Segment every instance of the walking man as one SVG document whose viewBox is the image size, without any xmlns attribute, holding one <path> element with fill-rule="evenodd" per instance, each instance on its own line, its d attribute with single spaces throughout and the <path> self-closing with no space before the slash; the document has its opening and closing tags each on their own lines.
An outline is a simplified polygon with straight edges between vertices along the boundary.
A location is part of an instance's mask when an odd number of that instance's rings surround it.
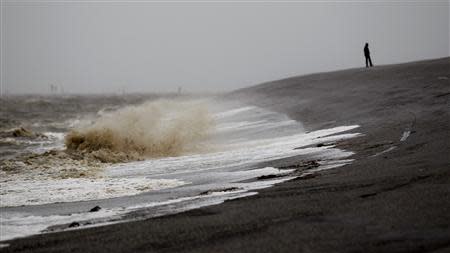
<svg viewBox="0 0 450 253">
<path fill-rule="evenodd" d="M 366 66 L 368 69 L 369 65 L 371 67 L 373 67 L 372 61 L 370 55 L 369 46 L 368 48 L 369 44 L 367 43 L 366 42 L 364 49 L 364 54 L 366 62 Z"/>
</svg>

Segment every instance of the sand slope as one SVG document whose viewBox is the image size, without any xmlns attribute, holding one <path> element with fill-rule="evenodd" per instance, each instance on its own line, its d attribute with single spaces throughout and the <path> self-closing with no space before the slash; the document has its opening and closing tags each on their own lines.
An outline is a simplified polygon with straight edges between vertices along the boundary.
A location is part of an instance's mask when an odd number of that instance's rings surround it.
<svg viewBox="0 0 450 253">
<path fill-rule="evenodd" d="M 228 98 L 243 100 L 286 113 L 292 118 L 301 120 L 309 130 L 325 127 L 358 123 L 364 136 L 337 145 L 356 152 L 354 163 L 309 179 L 291 181 L 263 191 L 258 195 L 176 215 L 154 219 L 76 231 L 37 236 L 12 241 L 11 246 L 0 250 L 2 252 L 199 252 L 450 252 L 450 58 L 396 65 L 380 66 L 369 69 L 364 68 L 296 77 L 264 84 L 228 94 Z M 271 165 L 277 166 L 294 164 L 303 158 L 299 157 L 280 161 L 274 161 Z"/>
</svg>

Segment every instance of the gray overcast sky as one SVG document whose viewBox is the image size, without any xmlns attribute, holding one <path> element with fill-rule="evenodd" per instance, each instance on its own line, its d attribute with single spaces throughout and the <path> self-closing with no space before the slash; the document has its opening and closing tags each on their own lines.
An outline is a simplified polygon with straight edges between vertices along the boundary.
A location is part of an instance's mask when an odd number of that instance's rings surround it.
<svg viewBox="0 0 450 253">
<path fill-rule="evenodd" d="M 159 92 L 176 91 L 179 85 L 186 91 L 204 92 L 225 91 L 295 75 L 354 67 L 363 67 L 364 61 L 362 50 L 365 42 L 369 42 L 374 64 L 386 64 L 449 56 L 449 1 L 406 1 L 338 2 L 334 1 L 317 3 L 307 2 L 255 2 L 251 3 L 225 2 L 173 2 L 169 3 L 136 1 L 96 2 L 70 1 L 12 1 L 2 0 L 2 41 L 2 77 L 3 89 L 11 93 L 23 93 L 48 92 L 50 84 L 63 85 L 66 92 L 79 93 L 117 92 L 123 88 L 128 92 Z"/>
</svg>

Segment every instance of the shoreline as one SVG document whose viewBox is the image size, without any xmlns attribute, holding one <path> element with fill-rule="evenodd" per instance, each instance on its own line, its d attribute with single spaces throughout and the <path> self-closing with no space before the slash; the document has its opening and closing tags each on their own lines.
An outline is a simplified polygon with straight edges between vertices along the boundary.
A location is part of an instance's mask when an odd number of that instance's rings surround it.
<svg viewBox="0 0 450 253">
<path fill-rule="evenodd" d="M 449 58 L 377 67 L 370 69 L 356 69 L 288 78 L 233 92 L 227 96 L 284 113 L 294 119 L 299 119 L 310 131 L 340 125 L 362 125 L 358 130 L 363 136 L 337 143 L 337 147 L 355 152 L 353 163 L 333 170 L 321 172 L 316 177 L 286 182 L 267 189 L 259 190 L 257 195 L 225 202 L 225 203 L 152 219 L 59 233 L 39 235 L 10 241 L 10 247 L 0 248 L 1 252 L 56 252 L 60 251 L 93 252 L 143 252 L 147 251 L 182 252 L 291 252 L 295 251 L 332 252 L 366 251 L 373 252 L 404 252 L 446 250 L 450 249 L 450 216 L 448 156 L 450 128 L 448 107 L 450 67 Z M 271 162 L 274 168 L 300 162 L 300 156 Z"/>
<path fill-rule="evenodd" d="M 76 161 L 81 154 L 75 153 L 73 158 L 61 153 L 66 151 L 52 150 L 36 156 L 38 163 L 24 159 L 24 164 L 37 166 L 32 168 L 14 169 L 9 174 L 7 167 L 2 167 L 4 179 L 0 184 L 2 199 L 0 210 L 2 214 L 0 241 L 11 240 L 48 232 L 57 232 L 94 227 L 150 218 L 177 213 L 257 193 L 255 190 L 269 187 L 275 184 L 297 177 L 302 177 L 316 171 L 342 166 L 350 161 L 344 159 L 352 154 L 320 143 L 355 137 L 359 133 L 352 133 L 358 126 L 345 126 L 305 133 L 302 124 L 288 118 L 283 114 L 275 113 L 259 107 L 233 104 L 218 105 L 211 117 L 216 120 L 217 128 L 210 138 L 223 145 L 221 149 L 205 153 L 130 162 L 126 163 L 85 165 L 86 169 Z M 298 163 L 283 170 L 258 164 L 276 159 L 293 156 L 300 153 L 314 163 Z M 48 178 L 62 172 L 67 173 L 66 165 L 72 166 L 79 170 L 70 172 L 76 178 Z M 77 172 L 81 169 L 85 173 L 97 173 L 97 177 L 79 177 Z M 221 138 L 226 136 L 232 146 L 228 146 Z M 41 168 L 40 163 L 47 164 L 52 170 Z M 87 152 L 88 159 L 96 159 Z M 99 210 L 90 212 L 95 206 Z M 106 155 L 115 155 L 108 151 Z"/>
</svg>

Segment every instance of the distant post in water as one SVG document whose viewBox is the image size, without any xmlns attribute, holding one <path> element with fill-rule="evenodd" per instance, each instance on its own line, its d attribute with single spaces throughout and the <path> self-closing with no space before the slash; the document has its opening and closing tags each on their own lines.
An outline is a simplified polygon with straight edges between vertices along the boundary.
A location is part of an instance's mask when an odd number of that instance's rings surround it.
<svg viewBox="0 0 450 253">
<path fill-rule="evenodd" d="M 366 64 L 366 68 L 371 67 L 373 67 L 372 61 L 370 55 L 369 45 L 370 44 L 366 43 L 364 49 L 364 53 Z"/>
</svg>

